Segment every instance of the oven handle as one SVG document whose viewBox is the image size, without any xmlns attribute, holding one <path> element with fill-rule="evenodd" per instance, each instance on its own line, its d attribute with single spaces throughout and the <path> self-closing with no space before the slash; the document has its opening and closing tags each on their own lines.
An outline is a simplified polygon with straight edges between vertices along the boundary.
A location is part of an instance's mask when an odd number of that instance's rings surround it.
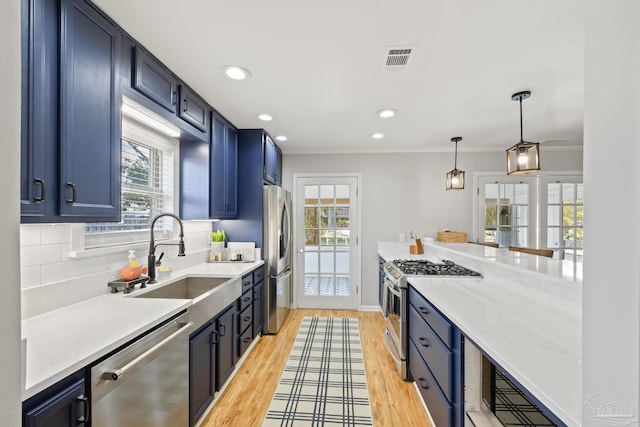
<svg viewBox="0 0 640 427">
<path fill-rule="evenodd" d="M 396 297 L 401 298 L 401 292 L 395 288 L 392 282 L 390 281 L 385 281 L 385 285 L 390 292 L 396 296 Z"/>
<path fill-rule="evenodd" d="M 391 338 L 388 330 L 385 330 L 385 340 L 384 338 L 385 345 L 389 353 L 396 363 L 400 363 L 402 362 L 400 358 L 395 355 L 390 346 L 389 339 Z"/>
<path fill-rule="evenodd" d="M 183 333 L 189 330 L 189 327 L 193 325 L 192 321 L 182 324 L 180 328 L 154 346 L 138 356 L 134 359 L 119 369 L 105 371 L 102 375 L 102 380 L 108 380 L 117 381 L 130 370 L 132 369 L 146 358 L 168 344 L 171 341 Z"/>
</svg>

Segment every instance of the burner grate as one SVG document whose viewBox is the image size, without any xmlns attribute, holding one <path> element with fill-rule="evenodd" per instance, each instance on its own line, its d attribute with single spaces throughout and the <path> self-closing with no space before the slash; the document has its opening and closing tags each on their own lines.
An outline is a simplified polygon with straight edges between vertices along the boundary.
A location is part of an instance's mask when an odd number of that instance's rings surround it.
<svg viewBox="0 0 640 427">
<path fill-rule="evenodd" d="M 461 266 L 449 260 L 442 260 L 442 263 L 437 263 L 427 260 L 394 260 L 393 263 L 396 267 L 406 275 L 423 276 L 466 276 L 481 277 L 481 274 L 477 272 Z"/>
</svg>

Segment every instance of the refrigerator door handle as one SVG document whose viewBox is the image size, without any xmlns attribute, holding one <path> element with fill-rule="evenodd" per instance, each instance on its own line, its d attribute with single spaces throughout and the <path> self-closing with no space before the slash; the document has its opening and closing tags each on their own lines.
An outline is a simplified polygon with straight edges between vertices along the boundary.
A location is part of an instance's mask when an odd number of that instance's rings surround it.
<svg viewBox="0 0 640 427">
<path fill-rule="evenodd" d="M 272 279 L 277 279 L 281 280 L 286 278 L 292 274 L 290 267 L 285 270 L 277 275 L 270 275 L 269 278 Z"/>
</svg>

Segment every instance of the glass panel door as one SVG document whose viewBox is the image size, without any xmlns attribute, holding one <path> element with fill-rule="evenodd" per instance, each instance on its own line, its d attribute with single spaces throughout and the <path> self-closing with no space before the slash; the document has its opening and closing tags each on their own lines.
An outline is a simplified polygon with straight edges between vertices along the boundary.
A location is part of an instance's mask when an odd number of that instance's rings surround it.
<svg viewBox="0 0 640 427">
<path fill-rule="evenodd" d="M 297 198 L 298 202 L 298 227 L 296 235 L 300 236 L 298 245 L 300 257 L 298 264 L 298 285 L 299 303 L 301 307 L 316 308 L 356 308 L 356 298 L 359 276 L 356 272 L 357 264 L 354 259 L 354 251 L 357 246 L 355 235 L 357 219 L 357 195 L 356 186 L 357 182 L 355 177 L 322 177 L 318 178 L 298 178 Z"/>
</svg>

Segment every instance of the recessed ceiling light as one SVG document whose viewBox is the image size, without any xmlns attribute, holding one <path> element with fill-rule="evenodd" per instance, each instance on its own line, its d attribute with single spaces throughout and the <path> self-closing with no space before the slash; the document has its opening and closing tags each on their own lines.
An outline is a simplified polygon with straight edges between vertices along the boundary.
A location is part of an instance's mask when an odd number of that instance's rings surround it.
<svg viewBox="0 0 640 427">
<path fill-rule="evenodd" d="M 242 67 L 234 65 L 228 65 L 222 68 L 226 76 L 234 80 L 243 80 L 250 77 L 251 73 L 246 69 Z"/>
<path fill-rule="evenodd" d="M 384 136 L 384 134 L 379 132 L 377 133 L 375 133 L 371 134 L 371 138 L 376 139 L 374 140 L 379 140 L 383 138 Z"/>
<path fill-rule="evenodd" d="M 287 141 L 288 138 L 286 136 L 282 135 L 275 136 L 276 140 L 281 141 Z"/>
<path fill-rule="evenodd" d="M 397 114 L 397 110 L 393 109 L 381 109 L 383 110 L 379 110 L 377 113 L 380 118 L 390 118 L 396 115 Z"/>
<path fill-rule="evenodd" d="M 261 114 L 257 117 L 261 120 L 266 121 L 271 121 L 273 119 L 271 115 L 267 114 Z"/>
</svg>

